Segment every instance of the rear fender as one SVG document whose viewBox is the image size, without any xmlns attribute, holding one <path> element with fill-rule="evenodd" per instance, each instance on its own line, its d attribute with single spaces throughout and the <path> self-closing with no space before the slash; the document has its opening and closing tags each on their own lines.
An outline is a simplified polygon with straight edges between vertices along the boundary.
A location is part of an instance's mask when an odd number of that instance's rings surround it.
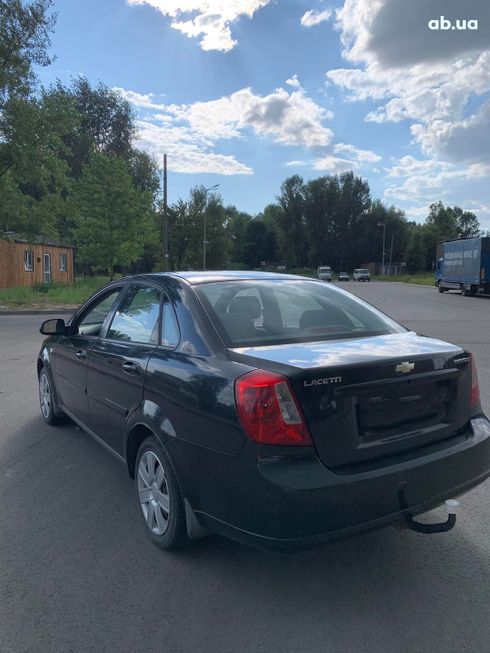
<svg viewBox="0 0 490 653">
<path fill-rule="evenodd" d="M 172 423 L 158 404 L 148 400 L 143 400 L 139 406 L 128 417 L 126 428 L 126 434 L 124 442 L 124 457 L 127 462 L 129 474 L 133 479 L 134 475 L 134 464 L 138 447 L 144 437 L 140 435 L 145 429 L 153 434 L 160 442 L 170 456 L 176 436 L 176 432 Z"/>
</svg>

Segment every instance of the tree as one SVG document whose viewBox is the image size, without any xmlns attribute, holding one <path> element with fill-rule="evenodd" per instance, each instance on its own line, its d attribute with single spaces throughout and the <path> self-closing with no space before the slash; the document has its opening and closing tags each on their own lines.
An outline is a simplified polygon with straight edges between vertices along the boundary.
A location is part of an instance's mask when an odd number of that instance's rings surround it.
<svg viewBox="0 0 490 653">
<path fill-rule="evenodd" d="M 50 12 L 53 4 L 52 0 L 36 0 L 27 4 L 19 0 L 1 0 L 0 5 L 0 112 L 11 97 L 28 97 L 35 80 L 33 65 L 46 66 L 52 62 L 52 58 L 47 54 L 50 46 L 50 35 L 53 30 L 57 15 Z"/>
<path fill-rule="evenodd" d="M 80 176 L 84 164 L 88 162 L 93 150 L 118 156 L 131 163 L 135 174 L 141 177 L 142 171 L 146 168 L 151 179 L 150 184 L 154 183 L 155 166 L 150 163 L 151 159 L 146 155 L 146 159 L 135 157 L 135 151 L 133 144 L 136 132 L 133 112 L 129 103 L 118 93 L 101 82 L 93 86 L 85 77 L 79 76 L 72 80 L 72 87 L 65 86 L 59 81 L 44 93 L 56 103 L 72 103 L 80 118 L 79 127 L 72 130 L 69 144 L 72 153 L 68 160 L 72 176 L 76 178 Z"/>
<path fill-rule="evenodd" d="M 249 221 L 246 226 L 244 232 L 242 252 L 242 261 L 247 268 L 257 268 L 263 263 L 270 263 L 274 261 L 275 249 L 275 234 L 259 216 Z"/>
<path fill-rule="evenodd" d="M 410 228 L 402 211 L 393 206 L 387 207 L 379 200 L 374 200 L 361 225 L 362 239 L 360 246 L 359 258 L 360 264 L 373 261 L 378 262 L 382 261 L 383 255 L 383 230 L 381 225 L 385 224 L 385 265 L 389 265 L 390 253 L 392 262 L 403 261 L 410 236 Z"/>
<path fill-rule="evenodd" d="M 234 262 L 242 262 L 243 256 L 243 249 L 245 230 L 248 223 L 252 218 L 250 214 L 240 211 L 234 206 L 227 206 L 225 209 L 225 217 L 226 231 L 228 246 L 228 260 Z"/>
<path fill-rule="evenodd" d="M 315 267 L 325 264 L 332 264 L 336 257 L 337 244 L 335 238 L 338 195 L 338 180 L 334 177 L 325 176 L 309 181 L 305 188 L 304 194 L 305 232 L 308 244 L 308 265 Z"/>
<path fill-rule="evenodd" d="M 0 143 L 0 196 L 7 205 L 14 191 L 19 206 L 29 205 L 29 212 L 22 219 L 18 211 L 0 212 L 0 230 L 13 229 L 19 234 L 29 237 L 42 234 L 54 237 L 59 233 L 61 238 L 69 237 L 67 230 L 62 227 L 66 218 L 66 200 L 70 191 L 69 167 L 66 159 L 71 154 L 67 143 L 72 132 L 78 126 L 78 116 L 70 102 L 54 103 L 43 95 L 37 99 L 11 98 L 6 104 L 0 116 L 0 133 L 3 139 Z"/>
<path fill-rule="evenodd" d="M 409 273 L 413 273 L 425 269 L 427 263 L 426 258 L 426 252 L 423 229 L 420 225 L 412 222 L 411 230 L 406 251 L 406 260 Z"/>
<path fill-rule="evenodd" d="M 463 211 L 461 208 L 456 206 L 453 210 L 456 216 L 457 225 L 459 236 L 462 238 L 473 238 L 481 235 L 480 223 L 477 217 L 473 212 L 467 211 Z"/>
<path fill-rule="evenodd" d="M 436 246 L 438 242 L 461 238 L 478 236 L 480 233 L 480 225 L 475 214 L 468 211 L 464 211 L 458 206 L 452 207 L 446 206 L 440 201 L 429 206 L 429 214 L 423 227 L 423 231 L 426 251 L 426 269 L 432 269 L 436 259 Z"/>
<path fill-rule="evenodd" d="M 278 204 L 281 210 L 280 218 L 277 223 L 279 239 L 279 246 L 280 252 L 288 267 L 297 267 L 306 265 L 306 247 L 305 232 L 304 209 L 304 183 L 302 177 L 295 175 L 285 180 L 281 186 L 281 190 L 280 194 L 277 198 Z"/>
<path fill-rule="evenodd" d="M 143 251 L 144 244 L 156 236 L 152 210 L 151 195 L 136 189 L 125 161 L 121 158 L 96 152 L 83 167 L 81 176 L 75 185 L 73 204 L 76 214 L 77 226 L 75 231 L 79 261 L 101 269 L 107 269 L 112 280 L 115 266 L 126 267 L 136 261 Z"/>
<path fill-rule="evenodd" d="M 169 261 L 171 270 L 181 270 L 194 267 L 197 259 L 197 251 L 199 234 L 197 232 L 197 226 L 189 212 L 187 202 L 181 199 L 168 208 L 168 226 L 169 248 Z"/>
</svg>

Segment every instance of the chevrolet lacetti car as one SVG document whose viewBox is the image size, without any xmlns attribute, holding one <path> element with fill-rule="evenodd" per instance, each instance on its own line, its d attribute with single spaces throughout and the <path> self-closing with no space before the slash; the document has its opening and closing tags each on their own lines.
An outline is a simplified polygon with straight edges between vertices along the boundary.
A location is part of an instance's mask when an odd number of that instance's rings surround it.
<svg viewBox="0 0 490 653">
<path fill-rule="evenodd" d="M 111 451 L 125 464 L 134 481 L 136 500 L 146 532 L 161 548 L 176 548 L 210 531 L 259 547 L 280 550 L 301 548 L 390 524 L 428 531 L 449 530 L 456 516 L 438 524 L 421 524 L 413 518 L 478 485 L 490 474 L 490 425 L 481 410 L 476 369 L 471 354 L 459 347 L 412 332 L 349 293 L 318 280 L 280 274 L 248 272 L 187 272 L 140 275 L 114 281 L 86 302 L 67 323 L 56 318 L 44 322 L 40 332 L 50 336 L 43 342 L 37 364 L 42 415 L 50 425 L 67 416 Z"/>
</svg>

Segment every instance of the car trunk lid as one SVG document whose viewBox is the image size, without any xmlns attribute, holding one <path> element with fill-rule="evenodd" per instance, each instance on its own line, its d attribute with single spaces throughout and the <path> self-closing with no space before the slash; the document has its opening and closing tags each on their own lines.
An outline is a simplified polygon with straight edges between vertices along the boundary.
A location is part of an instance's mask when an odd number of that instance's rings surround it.
<svg viewBox="0 0 490 653">
<path fill-rule="evenodd" d="M 471 384 L 471 368 L 469 356 L 459 347 L 409 332 L 376 337 L 235 349 L 229 351 L 231 357 L 254 366 L 282 373 L 289 377 L 302 408 L 319 457 L 326 466 L 336 468 L 413 449 L 451 436 L 464 427 L 469 418 L 469 399 Z"/>
</svg>

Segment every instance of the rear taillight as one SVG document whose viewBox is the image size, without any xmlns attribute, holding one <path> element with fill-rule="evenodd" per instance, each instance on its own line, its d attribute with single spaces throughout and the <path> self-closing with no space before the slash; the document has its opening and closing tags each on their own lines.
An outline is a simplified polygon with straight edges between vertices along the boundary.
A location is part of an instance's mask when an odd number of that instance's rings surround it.
<svg viewBox="0 0 490 653">
<path fill-rule="evenodd" d="M 470 404 L 470 408 L 475 407 L 480 401 L 480 392 L 476 364 L 474 355 L 470 353 L 471 359 L 471 387 Z"/>
<path fill-rule="evenodd" d="M 238 413 L 243 427 L 251 439 L 259 444 L 280 445 L 312 445 L 311 438 L 293 391 L 287 378 L 279 374 L 263 370 L 257 370 L 244 375 L 235 382 L 235 396 Z"/>
</svg>

